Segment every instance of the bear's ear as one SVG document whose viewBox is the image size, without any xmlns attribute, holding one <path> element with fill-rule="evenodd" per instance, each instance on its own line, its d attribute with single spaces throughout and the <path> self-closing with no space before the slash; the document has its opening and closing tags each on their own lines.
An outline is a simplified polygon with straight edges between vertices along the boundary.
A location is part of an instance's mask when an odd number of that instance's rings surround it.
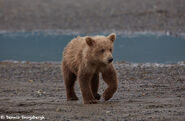
<svg viewBox="0 0 185 121">
<path fill-rule="evenodd" d="M 86 37 L 85 39 L 87 44 L 90 46 L 93 46 L 95 44 L 95 40 L 94 40 L 90 37 Z"/>
<path fill-rule="evenodd" d="M 116 38 L 116 34 L 114 33 L 110 33 L 112 34 L 108 35 L 108 39 L 110 39 L 113 43 Z"/>
</svg>

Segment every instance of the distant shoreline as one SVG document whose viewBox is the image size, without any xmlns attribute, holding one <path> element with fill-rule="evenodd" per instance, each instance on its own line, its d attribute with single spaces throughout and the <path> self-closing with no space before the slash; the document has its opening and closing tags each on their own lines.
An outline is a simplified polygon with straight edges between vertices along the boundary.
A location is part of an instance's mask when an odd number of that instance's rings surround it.
<svg viewBox="0 0 185 121">
<path fill-rule="evenodd" d="M 172 34 L 185 33 L 185 16 L 184 12 L 185 8 L 185 0 L 178 1 L 174 0 L 154 0 L 156 1 L 148 0 L 110 0 L 100 0 L 102 1 L 94 0 L 78 0 L 78 2 L 73 0 L 56 0 L 52 1 L 32 0 L 27 1 L 23 0 L 12 0 L 14 1 L 1 0 L 0 9 L 1 12 L 0 17 L 0 30 L 13 31 L 25 31 L 46 30 L 62 30 L 82 33 L 86 34 L 95 33 L 108 32 L 127 31 L 131 32 L 144 31 L 162 31 L 172 33 Z"/>
<path fill-rule="evenodd" d="M 46 34 L 52 34 L 67 35 L 89 35 L 104 34 L 109 34 L 113 32 L 117 34 L 118 35 L 125 35 L 129 36 L 128 35 L 132 36 L 139 35 L 145 35 L 147 34 L 152 35 L 156 35 L 161 36 L 159 35 L 174 36 L 178 36 L 185 37 L 185 32 L 178 33 L 174 33 L 169 31 L 125 31 L 127 30 L 123 31 L 119 31 L 111 30 L 113 31 L 109 30 L 100 32 L 86 33 L 84 33 L 79 31 L 71 30 L 64 30 L 60 29 L 52 30 L 46 30 L 39 29 L 35 30 L 29 30 L 31 31 L 25 30 L 0 30 L 0 34 L 12 33 L 23 32 L 32 32 L 30 33 L 40 32 Z"/>
</svg>

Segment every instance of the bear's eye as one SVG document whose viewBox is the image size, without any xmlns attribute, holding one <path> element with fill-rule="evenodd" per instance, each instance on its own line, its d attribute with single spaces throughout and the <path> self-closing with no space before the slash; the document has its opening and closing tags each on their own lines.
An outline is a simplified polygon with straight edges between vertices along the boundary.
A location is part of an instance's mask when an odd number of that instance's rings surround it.
<svg viewBox="0 0 185 121">
<path fill-rule="evenodd" d="M 112 52 L 112 49 L 109 50 Z"/>
<path fill-rule="evenodd" d="M 105 49 L 101 49 L 101 52 L 104 53 Z"/>
</svg>

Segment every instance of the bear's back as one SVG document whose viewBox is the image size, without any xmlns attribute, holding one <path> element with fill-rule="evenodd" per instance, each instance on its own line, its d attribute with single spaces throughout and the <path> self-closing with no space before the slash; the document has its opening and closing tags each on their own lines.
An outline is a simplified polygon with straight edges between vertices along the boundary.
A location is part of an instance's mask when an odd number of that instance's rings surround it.
<svg viewBox="0 0 185 121">
<path fill-rule="evenodd" d="M 63 59 L 70 69 L 72 71 L 73 71 L 75 74 L 78 68 L 78 64 L 79 65 L 82 59 L 82 55 L 83 47 L 84 49 L 86 44 L 85 39 L 85 37 L 78 37 L 73 39 L 67 44 L 67 45 L 64 49 L 63 55 Z"/>
<path fill-rule="evenodd" d="M 84 37 L 78 37 L 73 39 L 67 44 L 67 45 L 64 49 L 64 53 L 63 51 L 64 56 L 67 55 L 75 55 L 79 52 L 80 52 L 84 45 L 85 45 L 85 41 Z"/>
</svg>

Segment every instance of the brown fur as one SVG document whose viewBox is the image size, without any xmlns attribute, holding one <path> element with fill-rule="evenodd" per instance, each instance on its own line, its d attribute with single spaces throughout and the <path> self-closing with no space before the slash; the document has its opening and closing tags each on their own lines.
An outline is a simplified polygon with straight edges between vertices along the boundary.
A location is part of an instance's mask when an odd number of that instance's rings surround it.
<svg viewBox="0 0 185 121">
<path fill-rule="evenodd" d="M 80 87 L 82 94 L 84 103 L 87 104 L 97 103 L 97 99 L 98 101 L 100 99 L 100 95 L 98 93 L 99 81 L 99 74 L 101 71 L 103 79 L 107 84 L 108 85 L 107 89 L 103 92 L 103 97 L 105 100 L 109 100 L 113 95 L 116 91 L 118 86 L 118 82 L 116 72 L 111 62 L 108 62 L 108 59 L 112 58 L 112 52 L 114 40 L 116 39 L 116 35 L 113 33 L 106 37 L 104 36 L 98 36 L 88 37 L 90 36 L 82 37 L 78 37 L 73 39 L 65 48 L 63 53 L 62 68 L 63 79 L 65 84 L 66 90 L 67 100 L 78 100 L 74 90 L 74 85 L 76 80 L 79 80 Z"/>
</svg>

